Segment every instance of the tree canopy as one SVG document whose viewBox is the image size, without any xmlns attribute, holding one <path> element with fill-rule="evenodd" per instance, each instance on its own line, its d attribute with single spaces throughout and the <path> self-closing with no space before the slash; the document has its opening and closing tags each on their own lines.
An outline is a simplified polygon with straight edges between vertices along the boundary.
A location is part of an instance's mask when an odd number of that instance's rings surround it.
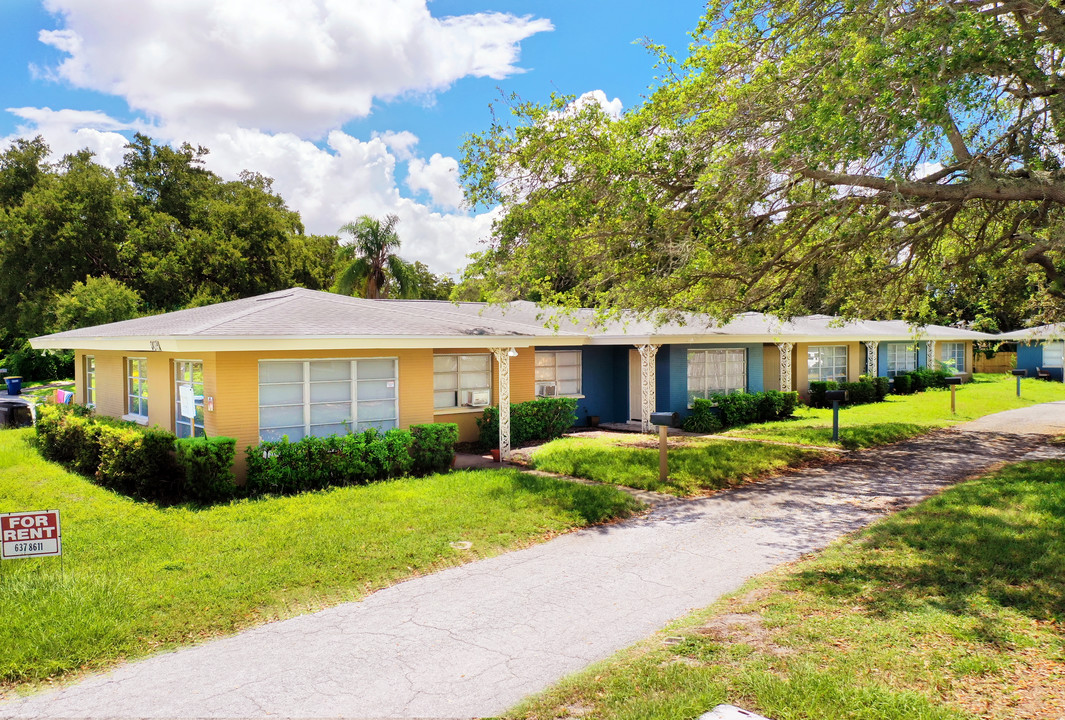
<svg viewBox="0 0 1065 720">
<path fill-rule="evenodd" d="M 339 247 L 338 254 L 339 269 L 333 291 L 348 295 L 355 293 L 369 299 L 388 298 L 390 294 L 403 298 L 419 298 L 419 273 L 415 267 L 397 255 L 401 242 L 396 228 L 399 221 L 398 215 L 390 214 L 383 220 L 367 215 L 361 216 L 353 222 L 345 224 L 339 231 L 352 236 L 352 243 Z"/>
<path fill-rule="evenodd" d="M 823 311 L 871 317 L 899 314 L 914 320 L 982 319 L 1009 326 L 1030 315 L 1053 321 L 1065 316 L 1065 66 L 1065 12 L 1056 4 L 1035 1 L 923 0 L 713 0 L 695 31 L 688 57 L 678 61 L 656 46 L 661 81 L 644 103 L 615 118 L 598 105 L 558 96 L 543 104 L 513 100 L 510 118 L 467 140 L 463 171 L 468 201 L 504 207 L 490 243 L 470 271 L 494 290 L 495 300 L 524 294 L 554 304 L 706 311 L 722 317 L 747 308 L 792 313 Z"/>
</svg>

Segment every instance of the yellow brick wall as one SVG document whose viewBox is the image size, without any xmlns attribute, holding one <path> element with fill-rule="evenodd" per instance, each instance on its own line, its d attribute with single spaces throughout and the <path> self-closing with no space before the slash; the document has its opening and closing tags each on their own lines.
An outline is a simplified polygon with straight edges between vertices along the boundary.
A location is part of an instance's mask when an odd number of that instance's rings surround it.
<svg viewBox="0 0 1065 720">
<path fill-rule="evenodd" d="M 763 344 L 763 385 L 765 390 L 780 391 L 780 352 L 778 347 L 774 344 Z"/>
<path fill-rule="evenodd" d="M 804 399 L 809 397 L 809 379 L 808 355 L 810 346 L 847 346 L 847 379 L 851 382 L 857 381 L 863 372 L 864 366 L 864 345 L 860 342 L 824 342 L 820 343 L 797 343 L 793 352 L 793 374 L 794 382 L 793 389 L 797 390 Z"/>
<path fill-rule="evenodd" d="M 518 356 L 510 358 L 511 388 L 511 403 L 517 403 L 535 399 L 535 350 L 531 348 L 518 349 Z M 450 412 L 435 413 L 433 421 L 443 423 L 456 423 L 459 428 L 459 437 L 461 442 L 472 442 L 478 438 L 479 430 L 476 424 L 476 419 L 482 417 L 482 409 L 462 409 Z M 493 356 L 492 363 L 492 404 L 497 405 L 499 396 L 498 367 Z M 435 354 L 485 354 L 485 349 L 438 349 Z M 430 391 L 432 370 L 430 368 Z"/>
</svg>

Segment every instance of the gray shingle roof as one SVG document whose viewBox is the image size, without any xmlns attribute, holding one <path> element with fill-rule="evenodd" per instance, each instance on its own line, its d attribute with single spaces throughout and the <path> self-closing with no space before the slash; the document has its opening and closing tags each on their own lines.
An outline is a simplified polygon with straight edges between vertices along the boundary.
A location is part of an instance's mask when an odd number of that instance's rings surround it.
<svg viewBox="0 0 1065 720">
<path fill-rule="evenodd" d="M 997 336 L 1000 340 L 1015 340 L 1024 341 L 1028 340 L 1065 339 L 1065 323 L 1045 325 L 1023 329 L 1007 333 Z"/>
</svg>

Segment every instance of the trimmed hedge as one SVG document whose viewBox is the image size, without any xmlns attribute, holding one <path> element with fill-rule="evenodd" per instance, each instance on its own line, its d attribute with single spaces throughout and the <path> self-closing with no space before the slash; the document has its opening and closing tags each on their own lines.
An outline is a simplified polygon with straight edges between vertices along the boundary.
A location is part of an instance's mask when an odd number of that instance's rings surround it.
<svg viewBox="0 0 1065 720">
<path fill-rule="evenodd" d="M 740 425 L 784 419 L 792 416 L 798 405 L 798 393 L 793 392 L 770 391 L 747 393 L 715 394 L 708 399 L 694 398 L 692 413 L 684 422 L 684 429 L 693 432 L 713 432 L 722 428 Z"/>
<path fill-rule="evenodd" d="M 80 405 L 49 404 L 38 405 L 36 428 L 37 445 L 42 455 L 94 480 L 99 485 L 133 497 L 164 502 L 209 502 L 227 498 L 236 492 L 231 468 L 236 441 L 226 438 L 202 438 L 177 440 L 171 431 L 156 427 L 145 428 L 133 423 L 95 415 L 91 409 Z M 228 452 L 228 464 L 224 472 L 219 468 Z M 179 450 L 179 446 L 189 443 L 192 447 Z"/>
<path fill-rule="evenodd" d="M 409 426 L 412 437 L 411 455 L 413 460 L 412 473 L 420 475 L 425 475 L 449 471 L 455 459 L 455 450 L 459 435 L 458 425 L 454 423 L 429 423 Z"/>
<path fill-rule="evenodd" d="M 910 394 L 914 391 L 912 379 L 909 374 L 903 374 L 895 376 L 893 383 L 893 392 L 896 394 Z"/>
<path fill-rule="evenodd" d="M 577 421 L 576 411 L 577 400 L 573 398 L 541 398 L 534 400 L 510 405 L 511 429 L 511 441 L 514 446 L 527 442 L 553 439 L 559 437 Z M 485 407 L 482 418 L 477 419 L 480 446 L 485 449 L 498 447 L 499 428 L 498 407 Z"/>
<path fill-rule="evenodd" d="M 362 433 L 321 438 L 311 436 L 292 443 L 286 437 L 279 441 L 264 442 L 246 449 L 248 476 L 244 488 L 247 495 L 288 494 L 337 486 L 356 485 L 408 474 L 415 463 L 411 453 L 414 442 L 411 431 L 392 429 L 382 434 L 372 428 Z"/>
<path fill-rule="evenodd" d="M 864 404 L 883 401 L 887 394 L 890 384 L 888 378 L 863 376 L 856 382 L 814 381 L 810 382 L 810 406 L 823 408 L 831 406 L 825 395 L 826 391 L 840 389 L 848 392 L 848 400 L 840 405 L 849 405 Z"/>
<path fill-rule="evenodd" d="M 235 478 L 232 469 L 236 451 L 236 438 L 220 436 L 214 437 L 177 438 L 175 442 L 176 459 L 178 467 L 185 470 L 180 478 L 183 484 L 178 490 L 178 495 L 204 503 L 210 503 L 225 499 L 232 495 L 235 489 Z"/>
</svg>

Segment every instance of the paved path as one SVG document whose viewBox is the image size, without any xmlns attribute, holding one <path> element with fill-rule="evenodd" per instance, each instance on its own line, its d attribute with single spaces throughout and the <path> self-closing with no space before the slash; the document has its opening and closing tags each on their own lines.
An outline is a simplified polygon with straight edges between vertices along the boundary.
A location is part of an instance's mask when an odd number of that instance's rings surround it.
<svg viewBox="0 0 1065 720">
<path fill-rule="evenodd" d="M 135 662 L 61 690 L 0 705 L 0 717 L 167 717 L 464 718 L 494 715 L 565 676 L 644 637 L 692 609 L 706 606 L 750 577 L 818 548 L 844 533 L 868 524 L 886 511 L 909 505 L 953 482 L 1003 461 L 1020 459 L 1045 446 L 1045 434 L 1065 432 L 1064 401 L 1017 411 L 898 445 L 851 455 L 850 462 L 802 471 L 704 499 L 659 505 L 646 517 L 566 535 L 545 544 L 419 578 L 382 590 L 359 602 L 265 626 L 228 638 Z"/>
</svg>

